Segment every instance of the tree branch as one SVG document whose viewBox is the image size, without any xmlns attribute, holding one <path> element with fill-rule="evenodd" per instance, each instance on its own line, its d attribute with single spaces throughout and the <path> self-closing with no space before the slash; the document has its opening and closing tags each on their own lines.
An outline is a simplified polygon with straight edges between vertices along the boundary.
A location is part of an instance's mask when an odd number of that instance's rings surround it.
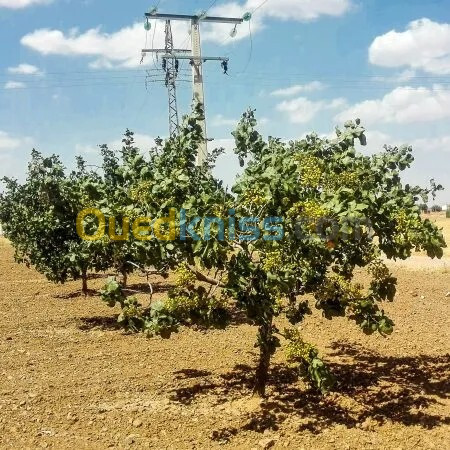
<svg viewBox="0 0 450 450">
<path fill-rule="evenodd" d="M 198 281 L 206 282 L 207 283 L 218 287 L 225 288 L 226 286 L 225 284 L 221 283 L 221 281 L 208 276 L 197 270 L 195 267 L 188 265 L 189 270 L 195 275 Z"/>
</svg>

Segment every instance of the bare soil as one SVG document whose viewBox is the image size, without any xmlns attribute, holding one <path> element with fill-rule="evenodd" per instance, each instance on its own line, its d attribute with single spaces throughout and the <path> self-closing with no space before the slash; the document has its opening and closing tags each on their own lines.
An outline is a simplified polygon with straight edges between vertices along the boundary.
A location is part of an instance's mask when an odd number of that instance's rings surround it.
<svg viewBox="0 0 450 450">
<path fill-rule="evenodd" d="M 96 295 L 86 298 L 80 295 L 78 282 L 62 286 L 52 285 L 34 271 L 14 263 L 12 249 L 5 239 L 0 242 L 0 448 L 109 448 L 206 449 L 215 448 L 364 449 L 445 449 L 450 441 L 449 377 L 450 373 L 449 338 L 450 271 L 445 266 L 425 265 L 391 265 L 399 281 L 397 301 L 385 304 L 385 310 L 396 322 L 396 330 L 391 337 L 366 336 L 353 324 L 344 319 L 327 321 L 318 314 L 309 317 L 303 327 L 305 337 L 317 345 L 338 379 L 337 391 L 323 397 L 296 378 L 285 362 L 283 351 L 278 352 L 273 361 L 268 398 L 262 402 L 251 397 L 252 379 L 256 362 L 255 328 L 238 320 L 225 331 L 204 331 L 185 328 L 168 340 L 124 333 L 116 327 L 117 310 L 106 307 Z M 155 279 L 156 296 L 163 296 L 168 286 Z M 90 279 L 90 288 L 97 289 L 102 286 L 104 279 Z M 131 277 L 131 285 L 142 283 L 140 277 Z"/>
</svg>

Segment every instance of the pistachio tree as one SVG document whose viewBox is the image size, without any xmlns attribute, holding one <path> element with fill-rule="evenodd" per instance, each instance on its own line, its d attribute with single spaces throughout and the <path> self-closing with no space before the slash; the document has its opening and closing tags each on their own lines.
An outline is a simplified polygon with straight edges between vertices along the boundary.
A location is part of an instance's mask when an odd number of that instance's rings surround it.
<svg viewBox="0 0 450 450">
<path fill-rule="evenodd" d="M 60 159 L 55 155 L 45 157 L 33 149 L 26 180 L 23 184 L 12 178 L 4 178 L 5 192 L 0 195 L 0 220 L 4 225 L 5 235 L 11 242 L 15 249 L 15 257 L 17 262 L 32 266 L 50 280 L 57 283 L 63 283 L 70 279 L 82 279 L 82 290 L 86 294 L 88 290 L 87 275 L 90 270 L 105 270 L 108 266 L 108 262 L 100 244 L 96 242 L 87 242 L 80 239 L 75 226 L 78 212 L 92 204 L 99 198 L 100 193 L 91 188 L 99 181 L 95 173 L 87 171 L 83 158 L 77 158 L 76 169 L 67 175 Z M 89 226 L 97 227 L 94 222 Z"/>
<path fill-rule="evenodd" d="M 336 129 L 336 140 L 321 139 L 314 133 L 302 140 L 286 143 L 272 137 L 266 142 L 257 131 L 253 111 L 248 111 L 235 130 L 236 153 L 246 170 L 233 187 L 238 215 L 255 217 L 257 223 L 267 216 L 282 218 L 284 233 L 282 240 L 241 240 L 238 253 L 233 254 L 227 267 L 229 274 L 228 290 L 258 327 L 258 341 L 260 356 L 255 385 L 255 393 L 264 395 L 270 358 L 279 345 L 281 336 L 287 339 L 289 359 L 300 363 L 319 388 L 327 390 L 331 379 L 314 346 L 303 341 L 298 330 L 280 331 L 273 319 L 283 311 L 293 325 L 299 324 L 311 307 L 318 308 L 328 320 L 336 316 L 346 316 L 368 334 L 378 332 L 385 336 L 392 333 L 394 323 L 383 311 L 382 302 L 394 300 L 396 281 L 384 263 L 384 257 L 406 259 L 415 251 L 425 250 L 430 257 L 442 257 L 445 244 L 442 234 L 430 221 L 421 218 L 418 200 L 426 202 L 428 195 L 442 187 L 433 185 L 429 190 L 403 184 L 399 174 L 413 163 L 412 148 L 387 147 L 380 153 L 368 157 L 356 151 L 355 141 L 366 144 L 365 131 L 358 121 L 346 123 L 343 130 Z M 366 287 L 352 281 L 356 268 L 365 268 L 373 279 Z"/>
<path fill-rule="evenodd" d="M 271 356 L 284 341 L 288 360 L 320 390 L 326 392 L 333 383 L 333 378 L 315 346 L 303 339 L 299 325 L 312 308 L 318 308 L 327 319 L 345 315 L 368 335 L 377 332 L 384 336 L 392 334 L 394 323 L 383 311 L 383 302 L 394 300 L 396 281 L 385 264 L 384 259 L 406 259 L 415 251 L 426 251 L 430 257 L 441 257 L 445 243 L 441 232 L 430 221 L 421 219 L 418 201 L 426 202 L 428 196 L 441 187 L 434 185 L 428 189 L 403 184 L 399 175 L 413 163 L 412 148 L 386 147 L 383 152 L 367 157 L 355 150 L 355 140 L 365 144 L 364 128 L 358 122 L 348 122 L 342 130 L 337 129 L 335 140 L 322 139 L 313 134 L 304 139 L 287 143 L 271 138 L 267 141 L 258 133 L 253 111 L 245 113 L 234 134 L 236 145 L 235 152 L 245 170 L 233 186 L 231 196 L 210 173 L 217 151 L 203 166 L 195 167 L 194 160 L 202 135 L 197 120 L 200 110 L 186 120 L 179 136 L 163 142 L 148 162 L 153 175 L 130 189 L 136 216 L 145 211 L 156 218 L 167 216 L 173 208 L 183 213 L 173 216 L 176 240 L 151 239 L 146 245 L 152 262 L 178 268 L 178 281 L 166 299 L 145 310 L 134 299 L 126 305 L 115 285 L 104 291 L 104 300 L 115 305 L 114 297 L 119 296 L 127 322 L 138 315 L 142 330 L 168 337 L 178 323 L 190 323 L 200 316 L 207 325 L 214 325 L 224 317 L 224 296 L 237 308 L 245 312 L 248 320 L 258 328 L 259 360 L 256 371 L 254 393 L 263 397 L 265 392 Z M 353 282 L 356 268 L 364 268 L 372 279 L 366 286 Z M 293 327 L 280 330 L 278 318 L 284 314 Z M 211 217 L 222 218 L 223 222 L 212 222 Z"/>
</svg>

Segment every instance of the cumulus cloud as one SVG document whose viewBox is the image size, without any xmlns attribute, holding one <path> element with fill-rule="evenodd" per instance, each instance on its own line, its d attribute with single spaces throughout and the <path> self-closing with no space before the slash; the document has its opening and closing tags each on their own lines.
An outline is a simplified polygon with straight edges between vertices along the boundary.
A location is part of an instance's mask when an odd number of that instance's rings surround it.
<svg viewBox="0 0 450 450">
<path fill-rule="evenodd" d="M 412 147 L 421 151 L 434 153 L 437 152 L 450 152 L 450 135 L 445 136 L 441 136 L 432 138 L 424 138 L 416 139 L 411 142 Z"/>
<path fill-rule="evenodd" d="M 316 19 L 323 15 L 338 17 L 343 15 L 349 11 L 353 3 L 349 0 L 278 0 L 276 1 L 269 1 L 258 9 L 258 13 L 264 16 L 286 20 L 308 21 Z M 260 6 L 262 0 L 248 0 L 246 3 L 246 9 L 251 11 Z"/>
<path fill-rule="evenodd" d="M 346 103 L 346 100 L 342 98 L 337 98 L 330 101 L 312 101 L 304 97 L 299 97 L 299 98 L 284 101 L 278 104 L 276 108 L 277 110 L 288 114 L 289 120 L 293 123 L 306 123 L 312 120 L 320 111 L 331 110 L 343 107 Z"/>
<path fill-rule="evenodd" d="M 392 30 L 385 34 L 377 37 L 372 43 L 369 49 L 369 59 L 372 64 L 387 67 L 409 67 L 413 69 L 420 69 L 426 72 L 439 75 L 443 75 L 450 74 L 450 24 L 446 23 L 438 23 L 426 18 L 410 22 L 405 31 L 400 31 Z"/>
<path fill-rule="evenodd" d="M 12 74 L 29 75 L 42 75 L 43 73 L 36 66 L 28 64 L 21 64 L 15 67 L 10 67 L 8 68 L 8 72 Z"/>
<path fill-rule="evenodd" d="M 21 147 L 28 146 L 32 145 L 32 139 L 28 137 L 15 137 L 4 131 L 0 131 L 0 151 L 7 151 L 16 150 Z"/>
<path fill-rule="evenodd" d="M 26 86 L 26 84 L 22 82 L 14 81 L 9 81 L 4 85 L 4 89 L 8 90 L 25 88 Z"/>
<path fill-rule="evenodd" d="M 49 29 L 40 29 L 22 37 L 21 44 L 44 55 L 83 56 L 90 56 L 96 59 L 90 64 L 94 68 L 113 68 L 114 66 L 129 67 L 139 66 L 141 57 L 141 50 L 145 45 L 145 31 L 142 23 L 136 23 L 113 33 L 103 32 L 100 27 L 88 30 L 82 34 L 78 29 L 73 29 L 66 33 L 59 30 Z M 172 27 L 176 46 L 187 37 L 187 26 L 181 22 L 173 22 Z M 161 21 L 156 29 L 155 40 L 151 39 L 155 48 L 164 48 L 164 39 L 163 26 Z M 151 62 L 151 57 L 147 55 L 147 61 Z"/>
<path fill-rule="evenodd" d="M 336 120 L 341 122 L 349 119 L 360 118 L 365 124 L 380 123 L 397 123 L 402 124 L 434 121 L 450 118 L 450 91 L 444 90 L 440 85 L 436 85 L 431 88 L 421 87 L 398 87 L 380 99 L 368 100 L 358 103 L 348 108 L 336 116 Z"/>
<path fill-rule="evenodd" d="M 0 8 L 16 9 L 20 9 L 35 5 L 42 5 L 51 3 L 54 0 L 0 0 Z"/>
<path fill-rule="evenodd" d="M 24 36 L 21 40 L 21 44 L 44 55 L 79 56 L 89 56 L 95 59 L 89 64 L 93 68 L 136 67 L 140 64 L 140 50 L 144 45 L 147 36 L 141 21 L 111 33 L 104 32 L 100 27 L 90 29 L 83 32 L 77 29 L 73 29 L 68 32 L 48 28 L 36 30 Z M 268 2 L 257 11 L 251 21 L 251 28 L 253 33 L 260 31 L 268 18 L 283 20 L 291 20 L 304 21 L 316 19 L 323 15 L 334 16 L 339 16 L 348 11 L 351 5 L 351 0 L 277 0 L 277 2 Z M 204 23 L 202 27 L 202 38 L 204 42 L 212 42 L 225 45 L 248 36 L 250 32 L 249 26 L 245 23 L 237 27 L 237 34 L 234 39 L 229 37 L 234 25 L 226 24 L 212 24 Z M 209 11 L 209 15 L 219 15 L 241 17 L 247 11 L 251 11 L 261 4 L 260 0 L 249 0 L 243 3 L 231 2 L 216 6 Z M 184 48 L 189 45 L 188 23 L 175 20 L 172 25 L 175 47 Z M 153 43 L 154 48 L 164 48 L 164 25 L 161 21 L 151 20 L 153 27 L 149 34 L 147 42 L 149 46 Z M 146 61 L 151 61 L 151 57 L 147 54 Z"/>
<path fill-rule="evenodd" d="M 276 90 L 270 93 L 270 95 L 275 96 L 284 97 L 288 97 L 302 93 L 318 91 L 325 89 L 326 85 L 318 81 L 314 81 L 303 85 L 296 85 L 289 87 Z"/>
<path fill-rule="evenodd" d="M 315 20 L 322 16 L 332 16 L 336 17 L 341 16 L 350 10 L 352 4 L 351 0 L 285 0 L 269 1 L 261 6 L 262 0 L 248 0 L 245 2 L 230 2 L 219 5 L 213 8 L 209 11 L 209 15 L 235 17 L 241 17 L 247 12 L 255 11 L 251 23 L 251 32 L 254 34 L 264 29 L 267 19 L 287 20 L 291 20 L 303 22 Z M 204 27 L 203 36 L 205 40 L 217 43 L 223 45 L 227 45 L 236 40 L 245 39 L 250 33 L 250 27 L 245 23 L 238 26 L 236 36 L 231 40 L 230 33 L 234 27 L 226 24 L 206 24 Z"/>
<path fill-rule="evenodd" d="M 211 125 L 215 127 L 230 126 L 234 126 L 238 123 L 238 119 L 227 118 L 225 117 L 221 114 L 217 114 L 217 115 L 213 117 L 211 121 Z"/>
</svg>

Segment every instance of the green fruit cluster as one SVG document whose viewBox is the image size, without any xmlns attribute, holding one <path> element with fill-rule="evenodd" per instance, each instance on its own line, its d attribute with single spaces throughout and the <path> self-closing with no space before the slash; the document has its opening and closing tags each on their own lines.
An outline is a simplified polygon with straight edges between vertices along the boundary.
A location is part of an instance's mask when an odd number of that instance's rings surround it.
<svg viewBox="0 0 450 450">
<path fill-rule="evenodd" d="M 183 315 L 193 310 L 199 309 L 202 306 L 200 297 L 197 295 L 188 295 L 180 294 L 178 295 L 168 296 L 164 303 L 166 310 L 170 313 L 176 315 Z"/>
<path fill-rule="evenodd" d="M 321 205 L 317 201 L 313 200 L 307 200 L 307 201 L 295 203 L 288 211 L 288 217 L 294 218 L 299 217 L 303 217 L 313 222 L 317 222 L 320 219 L 328 215 L 328 211 Z"/>
<path fill-rule="evenodd" d="M 179 288 L 185 288 L 194 284 L 196 280 L 196 277 L 192 272 L 186 265 L 187 264 L 182 264 L 175 269 L 175 273 L 177 277 L 176 282 L 176 286 Z"/>
<path fill-rule="evenodd" d="M 378 259 L 372 261 L 368 267 L 368 272 L 372 275 L 375 280 L 384 280 L 390 277 L 391 275 L 389 270 L 387 266 L 384 264 L 382 260 Z"/>
<path fill-rule="evenodd" d="M 265 197 L 258 190 L 254 189 L 249 189 L 244 192 L 241 201 L 241 205 L 244 207 L 258 206 L 257 207 L 264 205 L 266 202 Z"/>
<path fill-rule="evenodd" d="M 309 365 L 315 357 L 316 358 L 318 354 L 317 348 L 313 345 L 303 340 L 300 333 L 297 329 L 290 329 L 285 331 L 285 335 L 289 342 L 288 343 L 286 349 L 286 357 L 289 363 L 304 362 Z"/>
<path fill-rule="evenodd" d="M 321 178 L 323 173 L 321 162 L 318 158 L 311 155 L 302 154 L 294 156 L 298 165 L 298 169 L 301 176 L 301 180 L 302 184 L 306 187 L 315 188 L 319 187 Z"/>
<path fill-rule="evenodd" d="M 315 297 L 318 302 L 326 302 L 337 299 L 341 305 L 351 304 L 349 303 L 360 300 L 363 296 L 363 291 L 362 293 L 363 285 L 352 283 L 340 275 L 335 274 L 326 278 L 322 285 L 315 294 Z"/>
<path fill-rule="evenodd" d="M 263 269 L 267 272 L 275 272 L 282 264 L 283 259 L 282 258 L 283 256 L 282 251 L 278 250 L 274 250 L 274 251 L 267 252 L 264 256 L 263 264 L 262 265 Z"/>
<path fill-rule="evenodd" d="M 138 185 L 130 189 L 130 198 L 134 201 L 138 202 L 143 201 L 147 198 L 152 189 L 153 185 L 151 181 L 141 181 Z"/>
<path fill-rule="evenodd" d="M 327 174 L 324 180 L 323 185 L 326 190 L 331 191 L 335 191 L 341 188 L 354 189 L 359 186 L 361 181 L 358 173 L 350 171 L 344 171 L 338 174 L 335 173 Z"/>
</svg>

